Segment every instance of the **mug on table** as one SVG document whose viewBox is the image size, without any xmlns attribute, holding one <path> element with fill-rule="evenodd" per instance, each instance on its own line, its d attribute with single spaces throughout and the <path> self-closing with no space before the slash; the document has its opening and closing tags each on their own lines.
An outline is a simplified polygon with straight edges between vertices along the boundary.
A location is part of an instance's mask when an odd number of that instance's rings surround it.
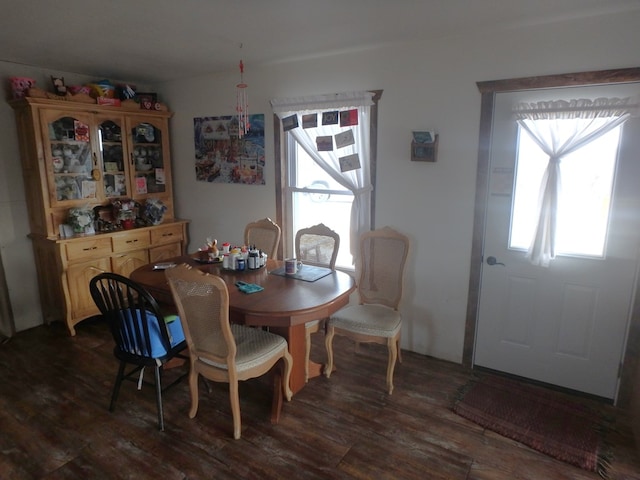
<svg viewBox="0 0 640 480">
<path fill-rule="evenodd" d="M 289 259 L 285 259 L 285 273 L 289 275 L 293 275 L 297 273 L 302 267 L 303 265 L 301 261 L 299 261 L 295 258 L 291 258 Z"/>
</svg>

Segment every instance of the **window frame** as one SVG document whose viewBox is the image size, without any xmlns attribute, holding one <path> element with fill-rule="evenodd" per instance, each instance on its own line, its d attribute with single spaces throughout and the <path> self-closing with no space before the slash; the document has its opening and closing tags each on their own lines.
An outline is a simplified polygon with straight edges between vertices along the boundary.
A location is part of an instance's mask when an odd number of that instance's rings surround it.
<svg viewBox="0 0 640 480">
<path fill-rule="evenodd" d="M 292 230 L 292 214 L 286 197 L 290 194 L 289 183 L 290 173 L 288 161 L 288 155 L 289 151 L 288 142 L 289 135 L 283 129 L 282 122 L 277 114 L 273 114 L 276 188 L 276 220 L 282 230 L 282 235 L 278 254 L 281 259 L 292 255 L 295 248 L 294 243 L 295 234 Z M 384 90 L 369 90 L 374 94 L 372 98 L 373 102 L 371 106 L 371 116 L 369 128 L 370 150 L 370 169 L 371 183 L 373 190 L 371 194 L 371 207 L 370 216 L 371 228 L 375 229 L 375 197 L 377 177 L 376 173 L 377 159 L 378 104 Z M 349 246 L 349 242 L 341 240 L 341 245 Z"/>
</svg>

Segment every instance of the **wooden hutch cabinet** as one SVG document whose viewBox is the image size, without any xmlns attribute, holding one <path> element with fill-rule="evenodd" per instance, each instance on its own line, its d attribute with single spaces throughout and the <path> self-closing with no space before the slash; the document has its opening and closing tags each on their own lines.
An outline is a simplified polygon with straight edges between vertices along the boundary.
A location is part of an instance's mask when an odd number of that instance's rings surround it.
<svg viewBox="0 0 640 480">
<path fill-rule="evenodd" d="M 171 114 L 165 111 L 151 111 L 43 98 L 28 97 L 10 102 L 15 111 L 30 226 L 38 277 L 42 309 L 45 321 L 65 320 L 71 335 L 75 335 L 75 324 L 99 313 L 89 293 L 89 281 L 95 275 L 107 271 L 128 275 L 139 266 L 183 254 L 187 243 L 187 221 L 174 219 L 168 122 Z M 124 230 L 119 228 L 88 234 L 84 233 L 62 236 L 60 226 L 67 223 L 69 208 L 108 207 L 116 199 L 131 199 L 143 206 L 148 199 L 158 199 L 167 207 L 162 223 Z"/>
</svg>

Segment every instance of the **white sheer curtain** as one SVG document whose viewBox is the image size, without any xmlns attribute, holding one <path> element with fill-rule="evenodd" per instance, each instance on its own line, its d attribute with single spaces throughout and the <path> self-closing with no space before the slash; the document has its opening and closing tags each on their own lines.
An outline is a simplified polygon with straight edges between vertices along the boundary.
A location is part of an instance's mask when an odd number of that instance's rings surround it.
<svg viewBox="0 0 640 480">
<path fill-rule="evenodd" d="M 371 195 L 372 191 L 370 163 L 370 124 L 374 93 L 365 91 L 305 97 L 272 99 L 271 104 L 274 112 L 281 120 L 296 113 L 301 126 L 301 114 L 318 113 L 318 127 L 303 129 L 302 126 L 288 131 L 315 162 L 335 180 L 354 194 L 354 200 L 352 204 L 350 227 L 350 253 L 356 255 L 360 233 L 370 230 Z M 358 125 L 352 127 L 355 142 L 351 150 L 347 147 L 338 151 L 317 151 L 316 137 L 329 135 L 333 136 L 336 132 L 335 125 L 321 126 L 321 113 L 325 111 L 345 110 L 348 109 L 358 109 Z M 353 152 L 358 154 L 361 168 L 342 173 L 340 170 L 339 157 Z"/>
<path fill-rule="evenodd" d="M 555 241 L 559 191 L 561 187 L 560 164 L 563 157 L 575 151 L 621 124 L 629 118 L 631 109 L 628 98 L 622 99 L 614 98 L 610 99 L 601 98 L 594 100 L 584 99 L 564 100 L 519 104 L 514 110 L 518 124 L 526 131 L 549 158 L 546 170 L 541 183 L 539 198 L 539 212 L 537 225 L 527 255 L 532 264 L 546 267 L 555 256 Z"/>
</svg>

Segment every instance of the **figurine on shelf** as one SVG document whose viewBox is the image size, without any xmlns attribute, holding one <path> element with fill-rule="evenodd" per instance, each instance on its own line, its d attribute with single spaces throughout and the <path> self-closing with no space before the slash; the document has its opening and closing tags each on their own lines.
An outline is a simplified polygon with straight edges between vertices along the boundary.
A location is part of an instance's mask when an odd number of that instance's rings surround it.
<svg viewBox="0 0 640 480">
<path fill-rule="evenodd" d="M 114 214 L 116 221 L 120 226 L 121 228 L 126 229 L 133 228 L 136 224 L 136 220 L 138 216 L 139 204 L 131 199 L 116 199 L 111 202 L 114 209 Z"/>
<path fill-rule="evenodd" d="M 64 77 L 57 77 L 51 76 L 51 80 L 56 94 L 58 95 L 65 96 L 67 93 L 67 88 L 64 82 Z"/>
<path fill-rule="evenodd" d="M 133 210 L 127 210 L 125 211 L 121 211 L 119 218 L 121 227 L 125 230 L 131 229 L 135 227 L 135 216 Z"/>
<path fill-rule="evenodd" d="M 96 232 L 93 227 L 94 213 L 92 209 L 88 207 L 78 207 L 70 208 L 68 212 L 68 223 L 72 228 L 74 233 L 84 233 L 88 234 Z"/>
<path fill-rule="evenodd" d="M 219 250 L 217 246 L 217 239 L 213 239 L 210 237 L 207 238 L 207 243 L 208 251 L 210 255 L 210 257 L 218 257 L 219 254 Z"/>
<path fill-rule="evenodd" d="M 143 218 L 147 224 L 152 225 L 157 225 L 163 222 L 164 213 L 168 210 L 166 206 L 160 199 L 152 198 L 148 198 L 145 203 L 144 208 L 143 214 Z"/>
</svg>

